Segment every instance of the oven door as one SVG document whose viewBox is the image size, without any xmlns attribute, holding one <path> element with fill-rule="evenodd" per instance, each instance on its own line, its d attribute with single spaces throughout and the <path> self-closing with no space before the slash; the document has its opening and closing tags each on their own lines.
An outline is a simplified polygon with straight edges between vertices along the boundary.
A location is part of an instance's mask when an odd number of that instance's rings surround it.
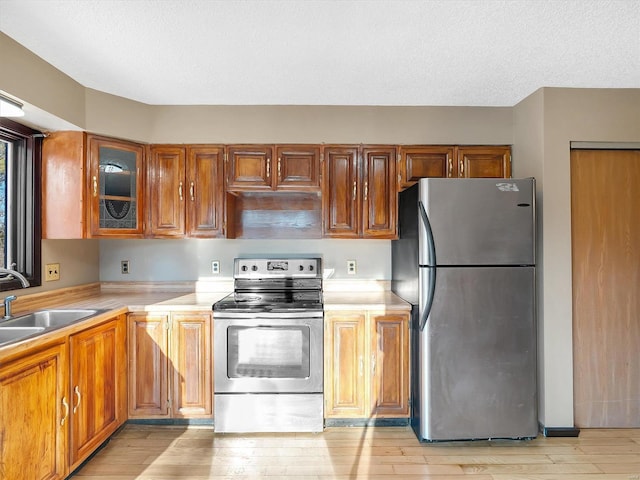
<svg viewBox="0 0 640 480">
<path fill-rule="evenodd" d="M 221 312 L 214 316 L 214 390 L 216 394 L 221 393 L 315 393 L 323 392 L 323 318 L 300 314 L 292 317 L 286 314 L 253 314 L 248 319 L 234 314 L 230 319 Z"/>
</svg>

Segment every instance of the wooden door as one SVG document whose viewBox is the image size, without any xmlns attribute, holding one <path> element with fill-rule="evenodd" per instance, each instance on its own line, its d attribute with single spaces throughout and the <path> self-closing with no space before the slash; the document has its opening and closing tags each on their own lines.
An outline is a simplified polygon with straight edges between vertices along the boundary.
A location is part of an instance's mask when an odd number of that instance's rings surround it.
<svg viewBox="0 0 640 480">
<path fill-rule="evenodd" d="M 116 237 L 139 238 L 144 237 L 144 224 L 143 215 L 145 211 L 144 198 L 144 152 L 145 148 L 141 145 L 129 142 L 91 135 L 88 135 L 88 166 L 85 187 L 89 204 L 86 208 L 88 230 L 86 236 L 97 237 Z"/>
<path fill-rule="evenodd" d="M 227 190 L 240 191 L 256 191 L 272 190 L 274 186 L 272 163 L 272 157 L 273 149 L 271 146 L 257 145 L 232 145 L 227 148 Z"/>
<path fill-rule="evenodd" d="M 457 176 L 461 178 L 507 178 L 511 176 L 511 148 L 508 146 L 466 146 L 457 148 Z"/>
<path fill-rule="evenodd" d="M 212 417 L 212 357 L 211 314 L 199 312 L 172 313 L 171 322 L 172 402 L 173 417 Z"/>
<path fill-rule="evenodd" d="M 323 233 L 324 237 L 349 238 L 359 237 L 360 214 L 361 208 L 359 192 L 358 147 L 326 147 L 324 151 L 323 184 L 322 197 L 323 209 Z"/>
<path fill-rule="evenodd" d="M 150 233 L 154 236 L 162 236 L 179 237 L 185 234 L 185 206 L 187 193 L 187 186 L 185 180 L 186 156 L 184 147 L 155 146 L 150 148 L 149 169 L 149 179 L 148 183 L 150 211 Z"/>
<path fill-rule="evenodd" d="M 573 150 L 571 156 L 573 318 L 574 412 L 576 426 L 582 428 L 640 427 L 640 364 L 638 357 L 640 346 L 640 195 L 640 151 Z"/>
<path fill-rule="evenodd" d="M 394 147 L 363 147 L 362 152 L 362 207 L 362 233 L 364 237 L 375 238 L 397 238 L 397 232 L 396 222 L 397 214 L 396 151 Z"/>
<path fill-rule="evenodd" d="M 403 313 L 394 314 L 376 313 L 370 313 L 371 341 L 371 367 L 372 389 L 371 394 L 372 412 L 377 417 L 408 417 L 409 413 L 409 314 Z"/>
<path fill-rule="evenodd" d="M 143 314 L 133 313 L 128 315 L 129 343 L 129 416 L 143 418 L 169 416 L 168 401 L 168 338 L 167 333 L 168 315 L 162 314 Z"/>
<path fill-rule="evenodd" d="M 367 407 L 368 395 L 366 395 L 366 369 L 368 370 L 365 359 L 366 351 L 365 334 L 365 318 L 364 314 L 344 312 L 328 312 L 325 316 L 325 386 L 324 390 L 325 404 L 325 416 L 336 418 L 354 418 L 366 416 L 369 412 Z"/>
<path fill-rule="evenodd" d="M 70 445 L 72 470 L 77 466 L 118 428 L 121 420 L 118 416 L 120 388 L 119 378 L 120 372 L 119 363 L 124 361 L 123 355 L 124 351 L 122 328 L 117 319 L 74 335 L 70 337 L 70 370 L 72 407 L 71 438 Z"/>
<path fill-rule="evenodd" d="M 405 189 L 418 182 L 419 179 L 432 177 L 443 178 L 454 176 L 454 146 L 409 146 L 400 148 L 399 177 L 399 189 Z"/>
<path fill-rule="evenodd" d="M 0 366 L 0 477 L 4 479 L 62 479 L 66 477 L 67 467 L 67 436 L 69 421 L 69 404 L 67 374 L 67 351 L 66 344 L 61 344 L 46 349 L 15 361 Z"/>
<path fill-rule="evenodd" d="M 303 190 L 316 191 L 320 191 L 320 150 L 319 146 L 309 145 L 280 145 L 276 147 L 276 156 L 277 160 L 276 171 L 276 179 L 277 189 L 281 190 L 292 189 L 299 191 Z"/>
<path fill-rule="evenodd" d="M 188 151 L 187 166 L 187 185 L 186 197 L 187 207 L 186 226 L 187 234 L 191 237 L 210 238 L 224 236 L 223 225 L 224 211 L 223 206 L 224 196 L 223 155 L 222 147 L 201 146 L 203 147 L 190 147 Z"/>
</svg>

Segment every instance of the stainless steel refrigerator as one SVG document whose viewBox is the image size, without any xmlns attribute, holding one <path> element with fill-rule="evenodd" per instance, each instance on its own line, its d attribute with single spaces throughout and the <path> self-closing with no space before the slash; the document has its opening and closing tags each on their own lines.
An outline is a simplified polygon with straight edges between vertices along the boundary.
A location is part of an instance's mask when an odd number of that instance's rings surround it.
<svg viewBox="0 0 640 480">
<path fill-rule="evenodd" d="M 412 370 L 412 401 L 411 424 L 419 440 L 427 441 L 503 438 L 530 438 L 537 436 L 535 273 L 535 179 L 446 179 L 426 178 L 399 194 L 399 239 L 392 242 L 392 290 L 413 305 L 411 348 Z"/>
</svg>

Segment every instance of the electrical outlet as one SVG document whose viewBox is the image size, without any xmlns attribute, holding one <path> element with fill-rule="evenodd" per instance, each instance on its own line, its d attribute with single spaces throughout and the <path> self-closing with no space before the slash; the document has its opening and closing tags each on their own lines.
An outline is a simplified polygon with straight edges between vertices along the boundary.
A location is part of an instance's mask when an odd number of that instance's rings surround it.
<svg viewBox="0 0 640 480">
<path fill-rule="evenodd" d="M 60 279 L 60 264 L 56 263 L 51 263 L 53 264 L 46 264 L 45 267 L 45 281 L 56 281 Z"/>
<path fill-rule="evenodd" d="M 216 260 L 215 260 L 211 262 L 211 273 L 215 275 L 220 274 L 220 261 Z"/>
<path fill-rule="evenodd" d="M 347 274 L 354 275 L 356 274 L 356 260 L 347 260 Z"/>
<path fill-rule="evenodd" d="M 129 261 L 127 260 L 122 260 L 121 263 L 121 273 L 124 274 L 129 274 L 130 272 L 129 265 Z"/>
</svg>

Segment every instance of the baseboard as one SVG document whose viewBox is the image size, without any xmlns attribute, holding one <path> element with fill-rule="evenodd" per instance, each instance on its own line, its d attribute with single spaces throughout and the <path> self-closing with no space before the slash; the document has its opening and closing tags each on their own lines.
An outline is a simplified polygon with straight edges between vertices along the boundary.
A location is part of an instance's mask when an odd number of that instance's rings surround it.
<svg viewBox="0 0 640 480">
<path fill-rule="evenodd" d="M 187 425 L 202 426 L 214 426 L 214 421 L 210 418 L 191 418 L 193 419 L 185 418 L 178 418 L 172 419 L 160 418 L 158 419 L 131 419 L 127 420 L 126 424 L 149 425 L 174 425 L 178 426 L 182 425 L 189 426 Z"/>
<path fill-rule="evenodd" d="M 405 426 L 409 425 L 409 418 L 349 418 L 347 419 L 324 419 L 325 427 L 370 427 L 377 426 L 375 427 L 384 426 Z"/>
<path fill-rule="evenodd" d="M 540 423 L 539 428 L 540 432 L 546 437 L 578 437 L 581 429 L 574 427 L 546 427 Z"/>
</svg>

